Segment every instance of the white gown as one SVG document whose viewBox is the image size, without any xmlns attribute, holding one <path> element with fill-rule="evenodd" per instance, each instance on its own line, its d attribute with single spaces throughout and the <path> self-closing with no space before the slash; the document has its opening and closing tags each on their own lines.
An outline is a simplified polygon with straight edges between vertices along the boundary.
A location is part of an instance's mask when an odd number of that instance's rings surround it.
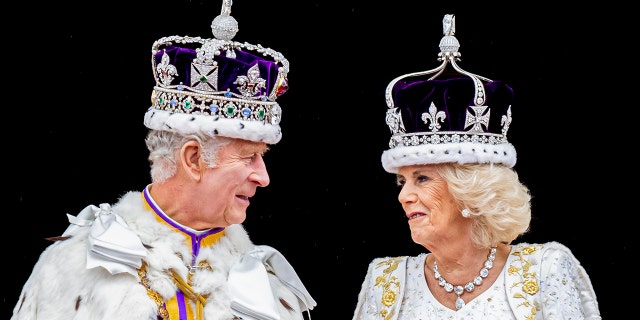
<svg viewBox="0 0 640 320">
<path fill-rule="evenodd" d="M 555 241 L 543 244 L 524 244 L 513 245 L 508 260 L 499 276 L 489 289 L 467 303 L 459 310 L 453 310 L 444 306 L 434 298 L 424 278 L 424 265 L 427 253 L 412 257 L 376 258 L 370 264 L 358 300 L 353 320 L 379 319 L 428 320 L 498 319 L 502 320 L 519 319 L 527 320 L 540 319 L 585 319 L 594 320 L 601 319 L 595 294 L 586 272 L 567 247 Z"/>
</svg>

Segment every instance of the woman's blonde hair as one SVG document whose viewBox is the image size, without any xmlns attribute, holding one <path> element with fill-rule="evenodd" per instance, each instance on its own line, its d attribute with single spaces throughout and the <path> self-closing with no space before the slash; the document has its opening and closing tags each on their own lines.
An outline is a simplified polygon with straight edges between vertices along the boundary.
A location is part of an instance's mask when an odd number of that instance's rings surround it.
<svg viewBox="0 0 640 320">
<path fill-rule="evenodd" d="M 469 218 L 473 219 L 472 236 L 472 241 L 481 247 L 488 247 L 503 243 L 508 244 L 529 230 L 531 218 L 531 196 L 528 188 L 520 181 L 517 173 L 511 168 L 497 164 L 467 164 L 447 163 L 436 165 L 438 173 L 447 181 L 449 191 L 458 202 L 460 210 L 467 209 L 471 212 Z"/>
</svg>

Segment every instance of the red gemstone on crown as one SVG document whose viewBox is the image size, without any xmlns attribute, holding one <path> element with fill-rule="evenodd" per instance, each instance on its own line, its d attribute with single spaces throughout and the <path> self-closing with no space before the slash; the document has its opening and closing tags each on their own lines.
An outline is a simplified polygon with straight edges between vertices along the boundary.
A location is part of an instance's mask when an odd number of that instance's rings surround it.
<svg viewBox="0 0 640 320">
<path fill-rule="evenodd" d="M 283 95 L 289 88 L 288 84 L 288 80 L 287 78 L 283 78 L 278 85 L 276 92 L 276 97 L 279 97 Z"/>
</svg>

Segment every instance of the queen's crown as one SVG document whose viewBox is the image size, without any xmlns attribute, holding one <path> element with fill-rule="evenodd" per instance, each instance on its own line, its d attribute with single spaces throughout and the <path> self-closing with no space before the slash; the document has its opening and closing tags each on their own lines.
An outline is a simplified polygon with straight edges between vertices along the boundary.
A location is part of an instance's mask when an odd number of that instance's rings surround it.
<svg viewBox="0 0 640 320">
<path fill-rule="evenodd" d="M 389 144 L 389 149 L 383 152 L 382 161 L 384 169 L 395 174 L 400 166 L 449 162 L 466 163 L 499 163 L 512 167 L 516 161 L 516 150 L 507 140 L 507 132 L 512 121 L 511 105 L 513 98 L 513 90 L 502 81 L 495 81 L 464 70 L 457 65 L 461 55 L 459 51 L 460 45 L 455 35 L 455 16 L 448 14 L 443 19 L 443 36 L 439 45 L 441 51 L 438 55 L 438 60 L 442 62 L 436 69 L 406 74 L 393 79 L 386 88 L 385 97 L 388 108 L 385 119 L 392 135 Z M 453 72 L 444 72 L 449 65 L 453 68 Z"/>
</svg>

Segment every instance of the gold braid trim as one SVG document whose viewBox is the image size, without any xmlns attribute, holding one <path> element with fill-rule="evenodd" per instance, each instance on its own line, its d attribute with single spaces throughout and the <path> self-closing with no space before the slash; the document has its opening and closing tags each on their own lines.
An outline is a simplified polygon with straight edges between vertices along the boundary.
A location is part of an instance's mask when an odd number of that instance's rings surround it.
<svg viewBox="0 0 640 320">
<path fill-rule="evenodd" d="M 534 320 L 538 309 L 534 297 L 539 291 L 539 285 L 538 276 L 536 272 L 538 268 L 529 261 L 530 256 L 536 253 L 541 246 L 529 245 L 528 246 L 518 245 L 512 255 L 518 257 L 511 262 L 508 268 L 508 274 L 517 280 L 511 285 L 510 289 L 516 291 L 511 298 L 519 299 L 520 303 L 515 306 L 518 308 L 523 307 L 526 314 L 524 316 L 526 320 Z"/>
<path fill-rule="evenodd" d="M 380 312 L 380 314 L 385 320 L 392 319 L 395 315 L 395 309 L 394 305 L 397 301 L 398 295 L 402 285 L 397 276 L 392 273 L 398 269 L 400 257 L 396 257 L 380 261 L 376 264 L 376 268 L 384 267 L 382 274 L 376 277 L 375 282 L 375 286 L 378 286 L 382 288 L 381 304 L 384 306 Z"/>
<path fill-rule="evenodd" d="M 147 262 L 143 261 L 142 266 L 137 270 L 140 278 L 140 283 L 146 288 L 148 296 L 157 304 L 158 308 L 158 315 L 164 320 L 169 320 L 169 314 L 167 310 L 165 305 L 164 300 L 159 294 L 151 289 L 149 285 L 149 281 L 147 277 L 146 268 L 146 263 Z"/>
<path fill-rule="evenodd" d="M 196 320 L 204 320 L 204 307 L 206 304 L 206 297 L 195 292 L 190 284 L 192 273 L 190 272 L 188 276 L 189 283 L 185 282 L 172 268 L 170 271 L 175 284 L 185 295 L 188 299 L 196 303 Z M 164 320 L 170 320 L 170 315 L 166 308 L 166 305 L 162 296 L 161 296 L 150 288 L 146 270 L 147 266 L 146 262 L 144 260 L 141 267 L 137 270 L 140 279 L 140 283 L 146 288 L 148 296 L 155 302 L 158 307 L 158 315 Z M 211 271 L 210 265 L 205 261 L 200 263 L 199 266 L 208 270 Z"/>
<path fill-rule="evenodd" d="M 196 320 L 204 320 L 204 312 L 203 310 L 206 303 L 206 298 L 203 296 L 195 292 L 190 285 L 185 282 L 172 268 L 171 273 L 174 281 L 179 289 L 191 300 L 196 302 Z"/>
</svg>

